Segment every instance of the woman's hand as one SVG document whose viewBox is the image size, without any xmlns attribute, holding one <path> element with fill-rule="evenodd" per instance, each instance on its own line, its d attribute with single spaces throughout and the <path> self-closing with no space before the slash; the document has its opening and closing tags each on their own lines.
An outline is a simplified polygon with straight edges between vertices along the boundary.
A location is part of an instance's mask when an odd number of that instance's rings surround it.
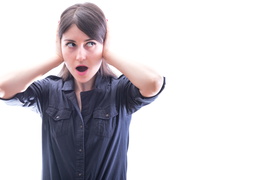
<svg viewBox="0 0 259 180">
<path fill-rule="evenodd" d="M 113 64 L 114 56 L 118 55 L 118 53 L 117 48 L 116 48 L 114 43 L 113 36 L 111 28 L 111 24 L 110 24 L 107 19 L 107 30 L 106 35 L 103 46 L 103 57 L 105 61 L 109 64 L 114 66 Z"/>
<path fill-rule="evenodd" d="M 108 22 L 108 19 L 106 23 L 107 23 L 107 30 L 103 46 L 103 57 L 106 61 L 108 60 L 106 60 L 109 55 L 109 51 L 111 42 L 109 41 L 111 41 L 110 38 L 111 38 L 110 35 L 110 30 Z"/>
<path fill-rule="evenodd" d="M 63 61 L 63 57 L 61 47 L 61 39 L 59 35 L 59 21 L 58 24 L 56 31 L 56 54 L 58 58 L 60 61 L 61 64 Z"/>
</svg>

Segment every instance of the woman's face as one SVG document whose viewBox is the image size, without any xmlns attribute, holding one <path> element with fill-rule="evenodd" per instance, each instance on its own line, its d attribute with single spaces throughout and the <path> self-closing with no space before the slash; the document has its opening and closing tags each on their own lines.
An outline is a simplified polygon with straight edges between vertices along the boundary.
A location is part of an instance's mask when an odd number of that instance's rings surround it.
<svg viewBox="0 0 259 180">
<path fill-rule="evenodd" d="M 61 43 L 61 47 L 62 53 L 66 66 L 72 75 L 78 83 L 85 83 L 91 80 L 95 75 L 99 69 L 101 65 L 102 61 L 102 57 L 103 45 L 95 40 L 91 39 L 74 24 L 62 35 Z"/>
</svg>

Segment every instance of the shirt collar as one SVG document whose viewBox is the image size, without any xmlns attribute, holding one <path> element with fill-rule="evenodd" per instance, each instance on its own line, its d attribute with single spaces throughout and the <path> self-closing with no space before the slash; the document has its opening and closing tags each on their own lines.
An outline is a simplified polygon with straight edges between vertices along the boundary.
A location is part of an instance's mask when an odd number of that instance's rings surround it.
<svg viewBox="0 0 259 180">
<path fill-rule="evenodd" d="M 64 82 L 63 85 L 62 90 L 65 91 L 70 91 L 74 90 L 74 79 L 72 78 L 70 78 Z"/>
</svg>

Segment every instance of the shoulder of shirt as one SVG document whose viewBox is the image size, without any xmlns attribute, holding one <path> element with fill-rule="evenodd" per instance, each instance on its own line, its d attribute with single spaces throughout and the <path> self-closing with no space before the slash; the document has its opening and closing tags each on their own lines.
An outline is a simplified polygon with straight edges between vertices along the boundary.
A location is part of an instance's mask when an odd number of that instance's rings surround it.
<svg viewBox="0 0 259 180">
<path fill-rule="evenodd" d="M 34 83 L 38 84 L 38 83 L 42 84 L 42 83 L 46 85 L 46 84 L 50 84 L 54 85 L 63 84 L 63 79 L 61 77 L 53 75 L 50 75 L 42 79 L 40 79 L 34 82 Z"/>
<path fill-rule="evenodd" d="M 121 82 L 128 82 L 129 81 L 127 77 L 123 74 L 119 75 L 121 76 L 114 77 L 110 77 L 110 81 L 109 79 L 110 83 L 115 82 L 115 83 L 118 82 L 116 83 Z"/>
<path fill-rule="evenodd" d="M 62 80 L 62 78 L 58 76 L 52 75 L 47 76 L 45 79 L 47 79 L 55 81 Z"/>
</svg>

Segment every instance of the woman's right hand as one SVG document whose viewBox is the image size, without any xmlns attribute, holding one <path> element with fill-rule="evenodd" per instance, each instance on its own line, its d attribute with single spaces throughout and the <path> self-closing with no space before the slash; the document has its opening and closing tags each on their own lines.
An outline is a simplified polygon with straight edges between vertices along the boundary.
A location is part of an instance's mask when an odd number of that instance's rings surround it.
<svg viewBox="0 0 259 180">
<path fill-rule="evenodd" d="M 59 35 L 59 26 L 60 24 L 58 20 L 58 25 L 56 31 L 56 53 L 58 58 L 59 58 L 62 64 L 63 60 L 64 62 L 61 48 L 61 37 Z"/>
</svg>

